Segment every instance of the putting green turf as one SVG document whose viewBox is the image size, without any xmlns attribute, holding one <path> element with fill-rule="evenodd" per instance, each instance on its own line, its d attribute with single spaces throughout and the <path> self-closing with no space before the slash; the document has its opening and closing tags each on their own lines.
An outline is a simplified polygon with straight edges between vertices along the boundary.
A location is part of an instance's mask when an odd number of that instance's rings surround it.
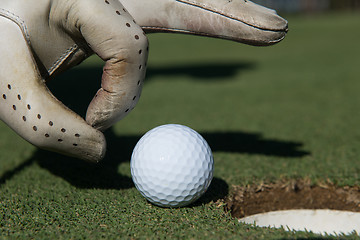
<svg viewBox="0 0 360 240">
<path fill-rule="evenodd" d="M 288 16 L 290 28 L 287 38 L 279 44 L 271 47 L 253 47 L 227 41 L 192 36 L 163 34 L 150 35 L 150 51 L 147 76 L 139 104 L 128 116 L 106 132 L 109 147 L 107 156 L 102 163 L 95 165 L 37 149 L 23 140 L 4 125 L 0 123 L 0 238 L 67 239 L 131 238 L 240 239 L 280 239 L 309 238 L 318 236 L 310 233 L 258 228 L 240 224 L 224 211 L 224 198 L 230 194 L 234 185 L 256 184 L 284 179 L 310 178 L 314 183 L 328 181 L 342 185 L 360 185 L 360 132 L 358 128 L 360 120 L 359 106 L 360 100 L 360 49 L 358 42 L 360 35 L 360 14 L 343 13 L 314 16 Z M 156 207 L 146 202 L 136 190 L 131 180 L 129 165 L 131 152 L 137 141 L 144 133 L 154 127 L 167 123 L 179 123 L 191 127 L 203 135 L 213 149 L 215 164 L 215 176 L 209 191 L 194 205 L 179 209 L 165 209 Z M 95 58 L 91 58 L 78 67 L 60 76 L 49 84 L 55 95 L 70 107 L 82 115 L 100 83 L 102 62 Z M 355 235 L 343 238 L 355 239 Z"/>
</svg>

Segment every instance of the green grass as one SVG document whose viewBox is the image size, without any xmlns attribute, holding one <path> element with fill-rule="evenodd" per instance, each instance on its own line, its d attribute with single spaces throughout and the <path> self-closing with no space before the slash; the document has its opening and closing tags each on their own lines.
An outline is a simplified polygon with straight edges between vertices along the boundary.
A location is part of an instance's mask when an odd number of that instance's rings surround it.
<svg viewBox="0 0 360 240">
<path fill-rule="evenodd" d="M 149 238 L 222 239 L 277 239 L 316 238 L 315 234 L 254 227 L 240 224 L 225 212 L 222 199 L 232 192 L 233 186 L 275 181 L 286 178 L 309 178 L 316 182 L 329 180 L 341 186 L 360 184 L 360 133 L 359 129 L 360 117 L 359 105 L 360 101 L 360 48 L 358 42 L 360 38 L 360 15 L 343 13 L 314 16 L 289 16 L 290 31 L 286 39 L 278 45 L 264 48 L 253 47 L 227 41 L 190 36 L 158 34 L 150 35 L 150 52 L 147 77 L 140 102 L 133 112 L 106 133 L 109 147 L 106 159 L 100 165 L 92 165 L 78 160 L 39 150 L 23 140 L 2 123 L 0 127 L 0 238 L 49 239 Z M 208 192 L 194 205 L 179 209 L 158 208 L 148 203 L 136 190 L 131 180 L 129 163 L 131 152 L 137 141 L 144 133 L 154 127 L 168 123 L 180 123 L 193 128 L 203 135 L 213 149 L 215 164 L 215 178 Z M 78 67 L 58 77 L 50 86 L 58 98 L 84 116 L 86 106 L 100 84 L 102 62 L 95 58 L 91 58 Z M 343 238 L 356 239 L 355 235 Z"/>
</svg>

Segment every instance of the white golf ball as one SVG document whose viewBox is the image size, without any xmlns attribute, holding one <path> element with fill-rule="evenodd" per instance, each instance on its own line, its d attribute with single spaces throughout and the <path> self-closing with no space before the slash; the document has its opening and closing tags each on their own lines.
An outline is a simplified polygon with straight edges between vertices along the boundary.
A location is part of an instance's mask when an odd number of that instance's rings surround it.
<svg viewBox="0 0 360 240">
<path fill-rule="evenodd" d="M 138 142 L 133 151 L 131 159 L 131 174 L 136 187 L 147 200 L 156 205 L 164 207 L 181 207 L 189 204 L 195 201 L 206 191 L 210 184 L 213 176 L 213 167 L 214 163 L 212 153 L 208 144 L 202 136 L 191 128 L 182 125 L 174 124 L 167 124 L 155 128 L 146 133 Z"/>
</svg>

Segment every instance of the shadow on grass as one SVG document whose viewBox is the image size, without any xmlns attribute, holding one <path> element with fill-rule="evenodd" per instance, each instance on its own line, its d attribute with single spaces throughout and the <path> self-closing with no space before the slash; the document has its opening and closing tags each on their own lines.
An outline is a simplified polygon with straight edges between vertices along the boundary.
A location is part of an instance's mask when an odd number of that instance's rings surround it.
<svg viewBox="0 0 360 240">
<path fill-rule="evenodd" d="M 108 144 L 108 149 L 107 154 L 104 160 L 98 164 L 93 164 L 42 150 L 38 150 L 33 157 L 41 167 L 64 179 L 73 185 L 80 188 L 120 189 L 129 188 L 134 187 L 131 178 L 126 176 L 121 176 L 118 172 L 118 168 L 121 163 L 130 161 L 133 149 L 141 136 L 139 135 L 117 136 L 110 130 L 105 133 Z M 246 153 L 285 157 L 299 157 L 307 155 L 309 153 L 296 149 L 303 144 L 292 142 L 284 142 L 276 140 L 269 140 L 261 139 L 259 135 L 244 133 L 200 133 L 208 142 L 214 152 L 227 152 Z M 221 189 L 228 189 L 227 183 L 220 179 L 215 179 L 213 183 L 217 193 Z"/>
<path fill-rule="evenodd" d="M 330 236 L 326 236 L 312 237 L 311 236 L 306 238 L 297 238 L 295 239 L 302 240 L 322 240 L 337 239 L 346 239 L 348 238 L 336 237 L 333 235 Z M 295 238 L 280 238 L 282 239 L 278 239 L 281 240 L 291 240 Z M 314 233 L 310 233 L 308 234 L 312 234 Z"/>
<path fill-rule="evenodd" d="M 285 157 L 289 158 L 298 157 L 303 157 L 310 154 L 310 152 L 301 150 L 303 144 L 299 142 L 289 141 L 284 141 L 272 139 L 267 139 L 263 138 L 261 134 L 254 133 L 234 132 L 218 132 L 213 133 L 201 133 L 204 138 L 206 139 L 210 146 L 213 151 L 224 152 L 231 152 L 240 153 L 255 154 L 271 156 Z"/>
<path fill-rule="evenodd" d="M 86 111 L 88 105 L 101 85 L 102 66 L 98 66 L 96 67 L 81 67 L 70 70 L 49 81 L 48 86 L 52 93 L 67 106 L 84 118 Z M 221 62 L 223 63 L 193 64 L 189 65 L 157 67 L 148 67 L 146 75 L 145 84 L 157 76 L 169 76 L 170 81 L 172 76 L 185 75 L 191 77 L 191 80 L 222 81 L 229 80 L 238 73 L 247 70 L 254 69 L 256 65 L 250 62 L 235 62 L 227 63 Z"/>
<path fill-rule="evenodd" d="M 110 130 L 105 133 L 108 144 L 108 150 L 106 158 L 99 164 L 93 164 L 84 162 L 80 160 L 41 150 L 37 150 L 34 155 L 16 168 L 0 176 L 0 185 L 4 183 L 20 171 L 35 162 L 52 173 L 64 179 L 74 186 L 81 188 L 120 189 L 125 189 L 135 187 L 130 177 L 118 174 L 118 166 L 123 162 L 128 162 L 131 157 L 132 150 L 141 136 L 117 136 Z M 286 157 L 302 157 L 310 153 L 300 150 L 302 144 L 298 142 L 263 139 L 260 134 L 236 132 L 227 133 L 225 132 L 214 132 L 212 133 L 201 133 L 208 142 L 213 151 L 259 154 Z M 49 83 L 49 87 L 53 94 L 60 99 L 63 103 L 83 117 L 84 117 L 87 106 L 100 86 L 100 81 L 102 72 L 102 68 L 98 67 L 90 68 L 78 68 L 67 72 L 53 80 Z M 173 67 L 155 68 L 148 68 L 147 81 L 158 75 L 188 75 L 200 80 L 223 80 L 236 74 L 240 71 L 255 68 L 253 63 L 220 63 L 204 65 L 189 65 Z M 199 199 L 198 204 L 205 203 L 223 198 L 228 194 L 228 184 L 223 180 L 215 177 L 209 189 L 203 197 Z"/>
<path fill-rule="evenodd" d="M 81 188 L 120 189 L 130 188 L 134 187 L 131 177 L 119 175 L 118 168 L 121 163 L 130 161 L 132 151 L 141 136 L 139 135 L 117 136 L 110 130 L 105 133 L 108 144 L 108 149 L 107 154 L 104 160 L 98 164 L 93 164 L 58 154 L 38 149 L 32 157 L 14 169 L 5 173 L 0 178 L 0 185 L 10 179 L 18 172 L 35 162 L 52 173 L 64 179 L 74 186 Z M 200 133 L 208 142 L 213 152 L 230 152 L 256 154 L 271 156 L 289 157 L 302 157 L 311 153 L 298 149 L 303 145 L 297 142 L 266 139 L 261 138 L 261 135 L 255 134 L 236 132 L 228 133 L 205 133 Z M 221 196 L 227 192 L 228 186 L 222 179 L 214 179 L 213 183 L 211 188 L 216 189 L 211 194 L 211 189 L 209 191 L 212 199 L 217 198 L 215 193 L 218 192 Z M 205 200 L 210 198 L 205 196 Z"/>
<path fill-rule="evenodd" d="M 236 74 L 245 70 L 251 70 L 256 68 L 256 64 L 251 62 L 235 62 L 227 63 L 222 62 L 218 63 L 210 63 L 186 65 L 175 66 L 155 67 L 150 67 L 147 71 L 147 78 L 151 79 L 154 76 L 179 76 L 183 75 L 187 76 L 192 77 L 197 80 L 212 81 L 221 81 L 228 80 Z"/>
<path fill-rule="evenodd" d="M 33 158 L 28 159 L 19 165 L 15 168 L 6 172 L 1 176 L 0 177 L 0 186 L 6 183 L 7 180 L 9 180 L 15 175 L 21 171 L 34 163 L 34 158 L 32 157 Z"/>
<path fill-rule="evenodd" d="M 223 180 L 219 178 L 215 177 L 214 177 L 208 189 L 203 196 L 202 196 L 195 202 L 188 207 L 197 206 L 211 202 L 215 202 L 218 200 L 223 199 L 228 195 L 229 191 L 229 187 L 227 183 Z"/>
</svg>

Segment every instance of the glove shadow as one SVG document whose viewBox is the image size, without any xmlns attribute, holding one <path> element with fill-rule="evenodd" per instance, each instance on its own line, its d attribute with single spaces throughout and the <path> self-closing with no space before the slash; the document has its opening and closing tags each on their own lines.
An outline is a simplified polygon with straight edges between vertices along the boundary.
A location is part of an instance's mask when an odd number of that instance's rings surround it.
<svg viewBox="0 0 360 240">
<path fill-rule="evenodd" d="M 85 161 L 69 157 L 55 153 L 39 149 L 34 154 L 33 158 L 41 167 L 46 169 L 53 174 L 62 178 L 74 186 L 80 188 L 117 189 L 126 189 L 134 187 L 131 177 L 120 174 L 118 171 L 119 166 L 121 162 L 128 162 L 131 156 L 127 156 L 129 152 L 131 154 L 132 149 L 127 149 L 126 147 L 121 149 L 124 151 L 114 153 L 110 150 L 104 159 L 100 163 L 96 164 L 85 162 Z M 109 141 L 113 141 L 112 137 L 109 137 Z M 127 140 L 125 139 L 120 141 L 122 142 Z"/>
<path fill-rule="evenodd" d="M 82 117 L 85 118 L 87 108 L 100 86 L 100 80 L 102 76 L 102 66 L 98 65 L 97 66 L 87 67 L 80 67 L 68 70 L 55 78 L 48 82 L 48 87 L 55 96 L 67 106 Z M 197 81 L 215 81 L 219 80 L 221 81 L 233 79 L 232 77 L 237 74 L 242 73 L 245 71 L 253 70 L 258 66 L 253 62 L 238 62 L 204 63 L 175 66 L 168 66 L 162 67 L 148 66 L 145 83 L 159 76 L 167 76 L 170 78 L 182 75 L 186 75 Z"/>
</svg>

